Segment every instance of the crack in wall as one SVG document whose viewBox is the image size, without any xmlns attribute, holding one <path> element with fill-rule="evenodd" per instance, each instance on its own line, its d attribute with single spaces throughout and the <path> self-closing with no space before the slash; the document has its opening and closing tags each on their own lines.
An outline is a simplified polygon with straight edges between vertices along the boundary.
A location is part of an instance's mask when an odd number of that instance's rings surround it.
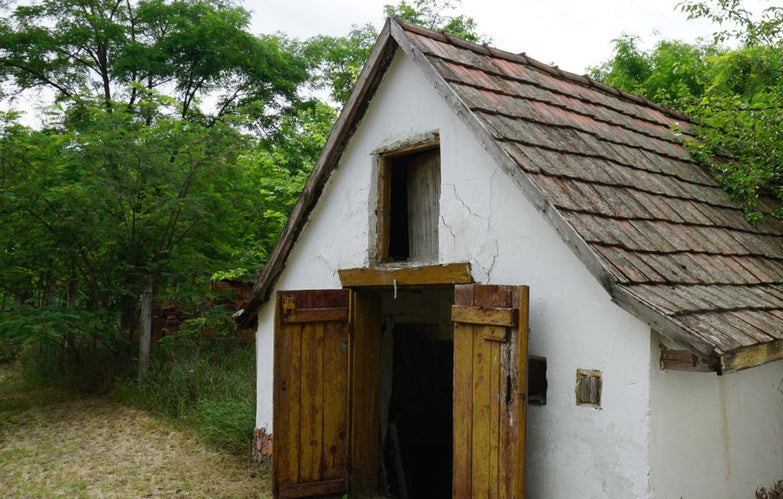
<svg viewBox="0 0 783 499">
<path fill-rule="evenodd" d="M 495 247 L 495 251 L 492 257 L 491 262 L 489 268 L 486 272 L 487 276 L 487 281 L 491 283 L 491 277 L 494 267 L 499 256 L 499 245 L 496 239 L 494 242 Z"/>
<path fill-rule="evenodd" d="M 453 194 L 456 201 L 472 216 L 482 219 L 486 219 L 486 217 L 483 217 L 474 212 L 470 207 L 459 194 L 457 190 L 456 184 L 443 184 L 443 186 L 447 186 L 452 188 Z"/>
<path fill-rule="evenodd" d="M 456 235 L 453 229 L 450 225 L 446 223 L 446 218 L 442 215 L 440 217 L 442 225 L 448 229 L 450 234 L 452 237 L 454 243 L 456 243 L 457 236 Z"/>
</svg>

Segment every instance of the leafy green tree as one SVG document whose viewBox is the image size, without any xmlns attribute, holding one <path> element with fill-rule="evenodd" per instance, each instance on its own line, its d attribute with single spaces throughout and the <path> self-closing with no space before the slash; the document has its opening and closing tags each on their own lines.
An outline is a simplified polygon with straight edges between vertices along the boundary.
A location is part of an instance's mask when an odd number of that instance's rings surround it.
<svg viewBox="0 0 783 499">
<path fill-rule="evenodd" d="M 221 117 L 241 107 L 255 107 L 259 117 L 269 105 L 275 107 L 294 98 L 298 86 L 307 77 L 302 63 L 282 49 L 278 38 L 273 36 L 256 37 L 248 33 L 249 12 L 224 0 L 142 0 L 135 2 L 116 0 L 37 0 L 8 10 L 0 21 L 0 71 L 10 95 L 26 89 L 51 89 L 61 101 L 100 97 L 104 106 L 120 103 L 131 106 L 136 103 L 142 90 L 154 89 L 175 99 L 179 105 L 176 111 L 183 117 L 200 112 L 197 105 L 209 97 L 216 101 L 214 114 Z"/>
<path fill-rule="evenodd" d="M 715 0 L 711 2 L 686 2 L 681 8 L 692 18 L 703 17 L 720 24 L 730 22 L 734 27 L 716 32 L 714 41 L 691 44 L 674 41 L 660 41 L 652 51 L 639 50 L 636 38 L 626 35 L 615 41 L 615 55 L 611 60 L 591 71 L 593 76 L 607 83 L 684 111 L 698 123 L 698 140 L 689 141 L 688 145 L 696 157 L 702 161 L 736 201 L 742 204 L 750 221 L 757 221 L 767 212 L 779 217 L 783 212 L 783 62 L 783 8 L 773 7 L 765 9 L 758 20 L 736 0 Z M 738 44 L 734 49 L 719 44 L 730 39 Z"/>
<path fill-rule="evenodd" d="M 304 58 L 309 64 L 311 86 L 317 90 L 326 90 L 331 100 L 339 105 L 346 101 L 359 74 L 379 34 L 375 27 L 370 24 L 354 25 L 346 36 L 338 37 L 321 35 L 313 37 L 301 43 L 300 50 Z M 397 5 L 388 4 L 384 6 L 384 14 L 389 17 L 397 16 L 406 21 L 432 29 L 444 31 L 452 35 L 474 42 L 490 41 L 478 34 L 475 21 L 470 17 L 462 15 L 446 15 L 445 11 L 451 11 L 459 7 L 461 0 L 415 0 L 411 3 L 401 0 Z"/>
<path fill-rule="evenodd" d="M 160 297 L 196 297 L 213 272 L 234 267 L 237 235 L 252 234 L 267 207 L 251 203 L 262 189 L 263 171 L 260 165 L 235 165 L 252 151 L 260 138 L 281 137 L 287 118 L 305 112 L 297 93 L 307 76 L 305 61 L 279 36 L 251 36 L 247 31 L 248 12 L 221 0 L 141 0 L 135 3 L 116 0 L 38 0 L 8 7 L 0 23 L 0 78 L 7 96 L 26 91 L 53 91 L 57 104 L 48 121 L 35 130 L 19 125 L 14 114 L 4 115 L 0 133 L 2 139 L 0 213 L 4 230 L 0 237 L 0 337 L 14 330 L 19 338 L 45 340 L 78 359 L 82 345 L 100 342 L 116 355 L 120 332 L 135 330 L 143 279 L 151 276 Z M 66 319 L 84 315 L 102 319 L 100 328 L 93 322 Z M 49 327 L 59 322 L 74 327 Z"/>
<path fill-rule="evenodd" d="M 449 15 L 444 12 L 456 10 L 461 4 L 461 0 L 414 0 L 410 4 L 406 0 L 402 0 L 396 5 L 384 5 L 384 13 L 389 17 L 397 16 L 406 21 L 415 24 L 434 30 L 442 30 L 454 36 L 473 42 L 487 42 L 490 40 L 478 34 L 476 24 L 473 18 L 462 15 Z"/>
<path fill-rule="evenodd" d="M 139 107 L 146 108 L 143 117 L 114 104 L 111 113 L 101 105 L 81 107 L 78 129 L 56 127 L 34 131 L 9 123 L 3 136 L 7 153 L 2 160 L 3 188 L 0 210 L 6 230 L 1 237 L 0 267 L 10 294 L 39 307 L 66 303 L 75 308 L 120 312 L 122 329 L 133 329 L 142 279 L 152 275 L 159 289 L 175 289 L 180 281 L 192 283 L 199 274 L 204 278 L 226 257 L 215 242 L 231 240 L 236 226 L 228 223 L 240 197 L 250 194 L 236 183 L 232 166 L 248 139 L 222 121 L 207 127 L 170 117 L 155 96 L 139 99 Z"/>
<path fill-rule="evenodd" d="M 341 104 L 347 100 L 355 82 L 365 62 L 368 58 L 378 35 L 377 31 L 370 23 L 362 26 L 354 25 L 348 35 L 339 37 L 322 35 L 312 37 L 302 43 L 301 50 L 305 59 L 310 62 L 311 84 L 313 88 L 327 90 L 332 101 Z"/>
<path fill-rule="evenodd" d="M 237 184 L 253 186 L 252 194 L 240 198 L 233 217 L 249 230 L 235 234 L 225 252 L 230 255 L 225 268 L 216 273 L 218 278 L 245 278 L 264 265 L 316 161 L 327 138 L 336 115 L 335 110 L 327 104 L 317 101 L 311 101 L 280 119 L 280 128 L 274 136 L 257 143 L 255 147 L 239 156 L 233 169 Z"/>
<path fill-rule="evenodd" d="M 718 43 L 737 39 L 743 46 L 772 45 L 779 43 L 783 35 L 783 6 L 773 6 L 765 7 L 759 16 L 755 16 L 752 11 L 744 7 L 741 0 L 685 0 L 677 6 L 682 12 L 686 13 L 689 19 L 707 19 L 720 26 L 729 26 L 718 30 L 714 33 L 714 40 Z"/>
</svg>

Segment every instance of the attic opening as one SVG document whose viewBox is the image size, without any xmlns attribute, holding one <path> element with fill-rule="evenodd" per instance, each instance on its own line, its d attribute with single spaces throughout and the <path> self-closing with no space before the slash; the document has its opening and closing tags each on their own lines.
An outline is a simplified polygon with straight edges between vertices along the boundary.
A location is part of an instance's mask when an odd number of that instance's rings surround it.
<svg viewBox="0 0 783 499">
<path fill-rule="evenodd" d="M 381 158 L 379 176 L 378 224 L 379 250 L 378 260 L 382 262 L 417 261 L 436 261 L 438 256 L 438 232 L 440 185 L 440 146 L 431 144 L 425 147 L 386 155 Z"/>
</svg>

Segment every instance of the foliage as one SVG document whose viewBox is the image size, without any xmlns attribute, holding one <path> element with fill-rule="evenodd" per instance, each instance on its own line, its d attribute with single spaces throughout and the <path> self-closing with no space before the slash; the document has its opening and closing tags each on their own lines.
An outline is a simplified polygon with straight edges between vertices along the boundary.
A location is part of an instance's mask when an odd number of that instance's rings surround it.
<svg viewBox="0 0 783 499">
<path fill-rule="evenodd" d="M 0 113 L 0 351 L 0 361 L 23 356 L 28 373 L 53 379 L 73 379 L 85 389 L 102 389 L 117 376 L 124 375 L 133 358 L 143 279 L 153 277 L 157 303 L 170 299 L 193 308 L 205 299 L 206 284 L 211 277 L 247 278 L 263 266 L 323 146 L 336 115 L 333 105 L 345 102 L 378 34 L 371 25 L 355 26 L 347 36 L 291 40 L 282 34 L 255 36 L 247 32 L 249 13 L 229 0 L 94 0 L 34 0 L 0 3 L 0 97 L 13 111 Z M 190 366 L 199 366 L 200 354 L 190 358 L 169 339 L 158 347 L 157 374 L 170 381 L 170 395 L 151 378 L 145 381 L 150 396 L 175 415 L 184 406 L 215 414 L 219 407 L 193 400 L 193 389 L 207 390 L 206 385 L 192 386 Z M 463 16 L 447 15 L 460 1 L 418 0 L 386 7 L 386 13 L 476 41 L 475 22 Z M 54 95 L 44 121 L 34 128 L 21 124 L 15 96 L 28 91 Z M 213 317 L 201 317 L 189 326 L 196 332 L 213 327 Z M 329 104 L 305 95 L 329 95 Z M 223 311 L 214 321 L 228 320 Z"/>
<path fill-rule="evenodd" d="M 353 86 L 379 34 L 371 24 L 360 25 L 354 25 L 348 35 L 339 37 L 321 35 L 313 37 L 300 44 L 299 49 L 308 64 L 311 85 L 317 90 L 326 90 L 333 102 L 343 105 L 349 96 Z M 411 3 L 401 0 L 397 5 L 388 4 L 384 6 L 384 14 L 389 17 L 397 16 L 405 21 L 432 29 L 444 31 L 454 36 L 475 42 L 487 42 L 490 40 L 478 34 L 476 24 L 473 18 L 462 15 L 446 15 L 445 11 L 453 11 L 461 4 L 461 0 L 415 0 Z"/>
<path fill-rule="evenodd" d="M 249 13 L 225 0 L 142 0 L 137 2 L 61 0 L 38 0 L 0 5 L 0 81 L 13 109 L 13 95 L 26 91 L 55 93 L 56 105 L 48 110 L 49 119 L 35 129 L 21 125 L 16 111 L 0 115 L 0 311 L 0 357 L 14 357 L 34 343 L 40 348 L 60 350 L 54 365 L 82 365 L 81 360 L 96 358 L 78 350 L 93 341 L 114 346 L 135 331 L 143 278 L 151 275 L 158 297 L 196 302 L 212 274 L 238 268 L 251 271 L 261 266 L 275 233 L 257 237 L 265 211 L 286 215 L 298 193 L 282 190 L 266 204 L 257 200 L 267 183 L 304 175 L 314 162 L 313 151 L 322 134 L 299 139 L 315 118 L 331 123 L 333 115 L 301 102 L 297 93 L 307 76 L 306 63 L 283 36 L 253 36 L 247 32 Z M 288 153 L 289 168 L 275 177 L 266 175 L 271 168 L 254 157 L 277 148 Z M 100 325 L 88 320 L 77 332 L 70 317 L 102 317 Z M 48 327 L 58 313 L 67 327 Z M 241 251 L 236 243 L 252 241 Z M 82 341 L 81 334 L 92 335 L 91 341 Z M 268 230 L 280 229 L 276 221 Z M 293 134 L 298 140 L 284 143 Z"/>
<path fill-rule="evenodd" d="M 0 237 L 4 250 L 0 256 L 0 265 L 10 273 L 9 292 L 27 302 L 35 292 L 43 295 L 32 303 L 42 307 L 66 302 L 73 308 L 121 310 L 130 303 L 134 311 L 143 276 L 152 275 L 161 287 L 168 278 L 209 273 L 210 263 L 223 257 L 210 241 L 229 239 L 231 226 L 225 223 L 243 189 L 252 189 L 252 185 L 237 186 L 231 166 L 242 146 L 244 137 L 222 121 L 207 127 L 166 116 L 165 102 L 153 95 L 138 102 L 144 110 L 143 116 L 119 107 L 111 112 L 85 101 L 65 114 L 79 113 L 78 126 L 49 128 L 37 131 L 25 130 L 10 122 L 5 131 L 6 154 L 2 160 L 3 188 L 0 209 L 7 229 Z M 123 327 L 133 327 L 133 323 L 125 320 Z"/>
<path fill-rule="evenodd" d="M 776 7 L 766 9 L 760 20 L 756 20 L 735 0 L 715 0 L 711 2 L 688 2 L 681 6 L 692 18 L 705 17 L 719 23 L 734 22 L 739 27 L 718 31 L 712 43 L 703 42 L 692 44 L 674 41 L 660 41 L 653 50 L 645 52 L 638 48 L 638 38 L 625 35 L 615 41 L 615 55 L 611 60 L 592 70 L 593 76 L 627 91 L 638 93 L 654 101 L 684 110 L 697 124 L 697 139 L 686 142 L 695 157 L 703 162 L 733 198 L 743 206 L 750 221 L 755 223 L 767 212 L 779 217 L 783 212 L 783 74 L 783 31 L 783 9 Z M 740 44 L 735 48 L 727 48 L 717 44 L 732 37 Z"/>
<path fill-rule="evenodd" d="M 656 102 L 679 108 L 690 105 L 696 97 L 704 95 L 708 84 L 704 77 L 709 70 L 709 59 L 720 51 L 715 45 L 703 43 L 690 44 L 674 40 L 660 40 L 653 50 L 646 52 L 639 48 L 640 40 L 637 36 L 624 34 L 614 40 L 614 55 L 612 59 L 595 68 L 590 68 L 591 76 L 608 84 L 630 92 L 642 95 Z"/>
<path fill-rule="evenodd" d="M 741 0 L 686 0 L 677 5 L 679 9 L 687 15 L 689 19 L 707 19 L 720 26 L 728 25 L 727 27 L 714 32 L 714 40 L 719 43 L 731 40 L 739 40 L 743 46 L 773 45 L 780 42 L 783 37 L 783 6 L 770 6 L 763 9 L 760 16 L 754 16 L 753 12 L 743 6 Z"/>
<path fill-rule="evenodd" d="M 115 334 L 116 329 L 111 315 L 101 310 L 92 311 L 29 307 L 25 310 L 0 311 L 0 334 L 13 350 L 5 352 L 7 362 L 17 355 L 21 360 L 25 380 L 38 384 L 68 384 L 80 390 L 93 392 L 106 390 L 115 377 L 124 374 L 130 354 L 130 342 L 128 338 Z"/>
<path fill-rule="evenodd" d="M 478 34 L 476 24 L 473 18 L 462 15 L 446 15 L 444 11 L 453 11 L 461 4 L 461 0 L 414 0 L 410 4 L 406 0 L 402 0 L 396 5 L 384 5 L 384 13 L 390 17 L 398 16 L 405 21 L 434 30 L 441 30 L 454 36 L 476 43 L 489 42 L 487 38 Z"/>
<path fill-rule="evenodd" d="M 256 37 L 248 33 L 249 13 L 225 0 L 141 0 L 137 2 L 123 2 L 115 0 L 37 0 L 18 4 L 0 20 L 0 68 L 12 94 L 25 89 L 51 89 L 61 99 L 67 101 L 88 97 L 101 100 L 106 108 L 120 102 L 128 106 L 135 105 L 145 89 L 168 94 L 178 102 L 177 110 L 182 117 L 199 114 L 198 103 L 210 94 L 216 101 L 215 115 L 224 116 L 239 109 L 261 116 L 265 108 L 293 98 L 298 86 L 307 75 L 300 61 L 283 50 L 275 36 Z"/>
<path fill-rule="evenodd" d="M 349 96 L 355 82 L 378 36 L 376 29 L 370 23 L 362 26 L 354 25 L 348 35 L 339 37 L 323 35 L 314 36 L 305 41 L 301 47 L 305 60 L 309 61 L 311 74 L 310 81 L 312 86 L 317 89 L 323 88 L 328 90 L 330 99 L 337 103 L 344 103 Z"/>
</svg>

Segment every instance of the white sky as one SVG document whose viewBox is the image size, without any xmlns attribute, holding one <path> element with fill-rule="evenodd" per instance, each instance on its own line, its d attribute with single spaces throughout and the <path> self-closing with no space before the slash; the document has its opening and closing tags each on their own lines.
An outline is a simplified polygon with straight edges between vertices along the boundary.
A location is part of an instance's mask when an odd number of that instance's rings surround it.
<svg viewBox="0 0 783 499">
<path fill-rule="evenodd" d="M 624 32 L 639 35 L 650 47 L 660 38 L 692 41 L 701 36 L 708 36 L 716 29 L 704 21 L 688 21 L 684 14 L 675 9 L 680 0 L 464 0 L 456 12 L 475 18 L 479 33 L 491 37 L 493 47 L 513 52 L 522 52 L 542 62 L 555 64 L 563 69 L 580 74 L 585 73 L 588 66 L 594 66 L 608 59 L 612 52 L 612 40 Z M 244 6 L 253 13 L 252 32 L 256 34 L 281 31 L 299 39 L 319 34 L 340 36 L 348 33 L 352 24 L 373 23 L 379 30 L 383 23 L 383 4 L 397 4 L 397 0 L 244 0 Z M 759 2 L 754 0 L 743 3 L 750 4 Z M 780 0 L 763 4 L 768 6 Z"/>
</svg>

